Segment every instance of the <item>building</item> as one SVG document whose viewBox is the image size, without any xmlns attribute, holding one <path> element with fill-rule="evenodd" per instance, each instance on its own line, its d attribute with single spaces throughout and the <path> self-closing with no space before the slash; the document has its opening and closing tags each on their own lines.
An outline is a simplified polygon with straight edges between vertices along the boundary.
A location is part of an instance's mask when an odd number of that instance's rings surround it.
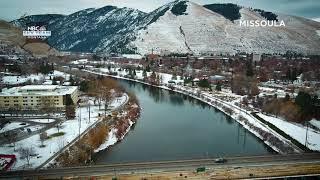
<svg viewBox="0 0 320 180">
<path fill-rule="evenodd" d="M 217 84 L 218 82 L 222 82 L 227 79 L 226 78 L 225 76 L 217 75 L 213 75 L 215 76 L 210 76 L 209 81 L 214 84 Z"/>
<path fill-rule="evenodd" d="M 3 89 L 0 95 L 0 110 L 37 110 L 50 107 L 55 108 L 58 110 L 64 110 L 67 103 L 71 103 L 76 104 L 78 100 L 78 90 L 77 86 L 69 86 L 47 85 L 26 85 L 28 86 L 15 87 L 8 89 Z"/>
<path fill-rule="evenodd" d="M 252 62 L 260 62 L 261 60 L 261 54 L 252 54 Z"/>
</svg>

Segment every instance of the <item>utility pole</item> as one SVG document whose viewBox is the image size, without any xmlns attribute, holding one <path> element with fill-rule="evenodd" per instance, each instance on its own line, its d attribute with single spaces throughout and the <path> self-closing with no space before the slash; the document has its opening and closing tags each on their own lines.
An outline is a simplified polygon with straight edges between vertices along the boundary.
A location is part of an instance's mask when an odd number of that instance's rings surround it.
<svg viewBox="0 0 320 180">
<path fill-rule="evenodd" d="M 89 102 L 89 124 L 90 122 L 91 112 L 90 108 L 91 104 L 90 106 L 90 100 Z"/>
<path fill-rule="evenodd" d="M 307 126 L 305 140 L 305 147 L 307 147 L 308 143 L 308 139 L 307 141 L 308 135 L 308 123 L 306 123 Z"/>
<path fill-rule="evenodd" d="M 81 108 L 79 104 L 79 130 L 78 128 L 79 135 L 79 139 L 80 141 L 80 136 L 81 122 Z"/>
</svg>

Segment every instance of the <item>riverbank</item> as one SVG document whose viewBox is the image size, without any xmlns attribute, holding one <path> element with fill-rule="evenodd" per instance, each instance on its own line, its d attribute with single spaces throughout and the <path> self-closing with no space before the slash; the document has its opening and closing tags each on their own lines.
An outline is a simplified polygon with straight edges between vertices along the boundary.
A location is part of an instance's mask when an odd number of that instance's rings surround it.
<svg viewBox="0 0 320 180">
<path fill-rule="evenodd" d="M 135 79 L 132 79 L 119 76 L 110 75 L 104 72 L 99 72 L 99 68 L 94 71 L 92 70 L 85 70 L 86 72 L 106 76 L 132 81 L 144 84 L 151 86 L 173 91 L 179 93 L 190 96 L 218 109 L 223 112 L 227 115 L 231 117 L 248 130 L 277 152 L 283 154 L 296 152 L 300 152 L 302 151 L 293 144 L 284 138 L 279 134 L 273 130 L 269 128 L 264 124 L 257 120 L 248 112 L 236 106 L 235 107 L 235 102 L 225 102 L 211 94 L 207 92 L 203 92 L 199 93 L 196 89 L 185 87 L 178 85 L 172 85 L 168 87 L 164 85 L 159 86 L 155 85 Z"/>
<path fill-rule="evenodd" d="M 135 96 L 129 93 L 123 93 L 122 97 L 116 97 L 117 101 L 113 103 L 108 107 L 112 108 L 106 112 L 102 109 L 98 108 L 100 113 L 96 114 L 98 120 L 83 132 L 73 141 L 67 145 L 62 149 L 53 157 L 44 164 L 42 165 L 48 168 L 61 167 L 75 166 L 84 165 L 88 165 L 92 163 L 91 157 L 95 153 L 105 149 L 115 144 L 123 139 L 125 135 L 129 132 L 133 124 L 135 124 L 140 114 L 140 110 L 139 103 Z M 89 103 L 93 107 L 95 104 L 95 100 L 91 99 L 86 105 Z M 88 115 L 83 114 L 82 116 L 88 117 Z"/>
</svg>

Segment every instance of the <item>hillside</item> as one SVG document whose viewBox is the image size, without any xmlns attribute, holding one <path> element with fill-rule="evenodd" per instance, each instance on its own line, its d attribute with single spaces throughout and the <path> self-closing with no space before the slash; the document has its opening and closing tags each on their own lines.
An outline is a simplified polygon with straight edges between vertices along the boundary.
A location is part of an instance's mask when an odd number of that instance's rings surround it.
<svg viewBox="0 0 320 180">
<path fill-rule="evenodd" d="M 320 37 L 318 33 L 320 29 L 320 23 L 303 18 L 243 7 L 233 4 L 212 4 L 202 6 L 187 0 L 178 0 L 160 7 L 149 13 L 145 13 L 138 10 L 127 8 L 119 8 L 112 6 L 107 6 L 97 9 L 86 9 L 67 16 L 57 15 L 52 15 L 30 16 L 11 22 L 15 25 L 21 27 L 28 22 L 38 19 L 43 19 L 49 24 L 49 28 L 52 32 L 52 36 L 48 40 L 50 45 L 60 50 L 71 51 L 98 52 L 107 53 L 113 52 L 120 53 L 137 53 L 144 54 L 149 53 L 153 50 L 159 53 L 234 53 L 238 52 L 275 53 L 284 53 L 289 50 L 299 52 L 306 54 L 320 54 Z M 286 27 L 240 27 L 240 20 L 268 20 L 282 20 L 286 23 Z"/>
</svg>

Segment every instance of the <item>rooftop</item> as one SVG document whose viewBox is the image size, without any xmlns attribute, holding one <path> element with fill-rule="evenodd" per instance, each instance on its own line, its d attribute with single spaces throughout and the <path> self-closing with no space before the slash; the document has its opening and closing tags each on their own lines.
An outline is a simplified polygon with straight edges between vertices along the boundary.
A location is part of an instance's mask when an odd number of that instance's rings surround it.
<svg viewBox="0 0 320 180">
<path fill-rule="evenodd" d="M 77 90 L 78 87 L 76 86 L 67 86 L 49 85 L 26 85 L 28 86 L 15 87 L 8 89 L 3 89 L 1 93 L 0 92 L 0 96 L 25 96 L 29 95 L 48 96 L 63 95 L 70 94 L 76 90 Z"/>
<path fill-rule="evenodd" d="M 58 88 L 60 86 L 56 85 L 27 85 L 19 88 L 21 89 L 19 90 L 26 91 L 52 91 Z"/>
</svg>

